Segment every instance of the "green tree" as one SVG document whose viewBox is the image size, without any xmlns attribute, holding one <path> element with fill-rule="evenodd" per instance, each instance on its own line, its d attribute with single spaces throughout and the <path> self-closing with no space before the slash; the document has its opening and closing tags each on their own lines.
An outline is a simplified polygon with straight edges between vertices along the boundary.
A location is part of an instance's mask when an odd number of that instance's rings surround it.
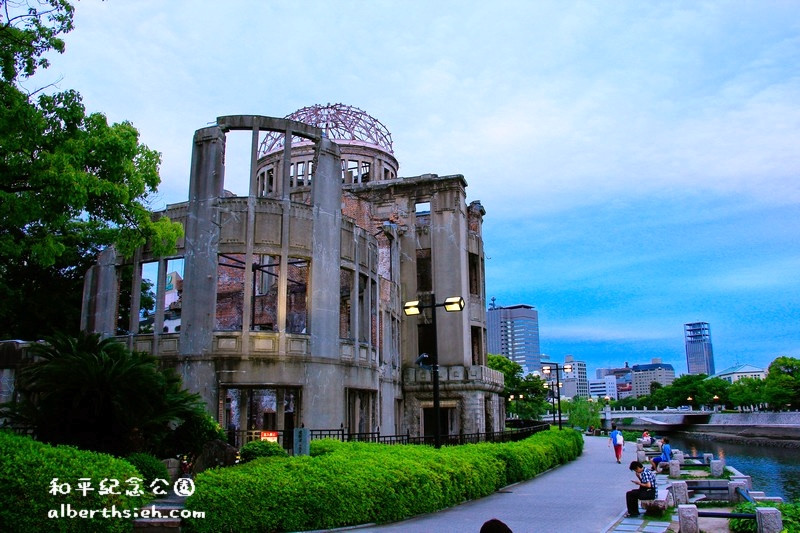
<svg viewBox="0 0 800 533">
<path fill-rule="evenodd" d="M 773 410 L 794 409 L 800 408 L 800 359 L 786 356 L 782 356 L 777 358 L 770 364 L 764 387 L 764 395 L 765 399 Z"/>
<path fill-rule="evenodd" d="M 729 404 L 729 394 L 731 383 L 724 379 L 711 377 L 703 381 L 701 385 L 700 398 L 704 404 L 712 407 L 717 405 L 722 406 Z"/>
<path fill-rule="evenodd" d="M 29 92 L 20 82 L 29 80 L 39 68 L 48 68 L 47 53 L 65 51 L 61 35 L 72 30 L 73 6 L 66 0 L 12 1 L 0 0 L 0 113 L 0 338 L 14 337 L 35 338 L 56 330 L 77 330 L 83 272 L 100 248 L 114 244 L 125 256 L 148 241 L 158 255 L 172 250 L 183 229 L 167 218 L 153 219 L 145 205 L 159 183 L 160 154 L 139 143 L 139 132 L 128 122 L 109 124 L 102 113 L 87 114 L 78 93 L 70 90 L 49 94 L 43 90 Z M 40 304 L 57 300 L 60 305 L 54 310 Z"/>
<path fill-rule="evenodd" d="M 200 397 L 182 388 L 180 379 L 172 369 L 159 369 L 153 355 L 128 351 L 125 346 L 111 338 L 101 339 L 99 335 L 80 333 L 77 338 L 59 335 L 31 348 L 37 359 L 19 371 L 17 388 L 22 398 L 18 403 L 4 406 L 2 416 L 8 416 L 14 424 L 33 428 L 37 439 L 54 444 L 70 444 L 82 448 L 124 456 L 133 451 L 155 451 L 181 422 L 204 415 L 204 404 Z"/>
<path fill-rule="evenodd" d="M 539 418 L 548 409 L 547 396 L 548 392 L 543 381 L 540 377 L 530 374 L 523 376 L 523 367 L 517 363 L 502 355 L 488 354 L 487 359 L 487 366 L 504 374 L 504 390 L 503 395 L 506 400 L 507 412 L 515 414 L 520 418 L 531 419 Z"/>
<path fill-rule="evenodd" d="M 696 375 L 684 375 L 676 378 L 670 386 L 665 388 L 667 393 L 666 398 L 669 405 L 676 407 L 682 405 L 689 405 L 698 406 L 700 401 L 699 397 L 702 389 L 702 382 L 708 377 L 704 374 Z M 691 396 L 692 400 L 688 400 Z"/>
<path fill-rule="evenodd" d="M 575 397 L 565 404 L 568 412 L 569 425 L 573 427 L 578 427 L 583 429 L 587 429 L 591 426 L 600 427 L 601 422 L 600 413 L 602 406 L 599 402 L 590 401 L 582 397 Z"/>
<path fill-rule="evenodd" d="M 529 419 L 537 419 L 548 412 L 549 403 L 547 399 L 549 392 L 545 385 L 545 381 L 541 377 L 531 374 L 527 374 L 521 381 L 518 388 L 518 392 L 521 398 L 517 404 L 518 414 L 520 418 Z"/>
<path fill-rule="evenodd" d="M 729 402 L 736 407 L 740 407 L 752 410 L 757 406 L 766 402 L 764 396 L 764 389 L 765 381 L 757 378 L 744 377 L 731 384 L 728 391 Z"/>
</svg>

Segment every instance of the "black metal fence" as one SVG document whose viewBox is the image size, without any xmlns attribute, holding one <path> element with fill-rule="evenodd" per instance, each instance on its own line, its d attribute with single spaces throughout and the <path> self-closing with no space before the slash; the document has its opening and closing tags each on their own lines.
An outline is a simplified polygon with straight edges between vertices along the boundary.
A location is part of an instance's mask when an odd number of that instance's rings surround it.
<svg viewBox="0 0 800 533">
<path fill-rule="evenodd" d="M 434 445 L 434 436 L 413 436 L 409 434 L 393 435 L 383 435 L 379 432 L 349 432 L 347 428 L 342 427 L 337 429 L 310 429 L 310 440 L 316 440 L 328 438 L 348 442 L 368 442 L 392 445 L 397 444 L 411 444 Z M 459 445 L 486 442 L 509 442 L 522 440 L 538 432 L 549 428 L 549 423 L 536 421 L 527 427 L 506 429 L 505 431 L 440 436 L 442 445 Z M 228 430 L 228 443 L 239 448 L 248 442 L 256 440 L 265 440 L 280 443 L 286 450 L 291 450 L 293 443 L 293 432 L 281 430 Z"/>
</svg>

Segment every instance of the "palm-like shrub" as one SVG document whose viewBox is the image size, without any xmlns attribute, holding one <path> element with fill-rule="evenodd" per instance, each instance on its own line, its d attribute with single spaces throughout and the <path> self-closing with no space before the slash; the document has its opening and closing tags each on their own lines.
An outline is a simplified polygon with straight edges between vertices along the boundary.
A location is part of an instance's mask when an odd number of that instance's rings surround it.
<svg viewBox="0 0 800 533">
<path fill-rule="evenodd" d="M 37 439 L 56 444 L 70 444 L 82 448 L 124 456 L 131 452 L 156 449 L 177 424 L 205 410 L 200 396 L 182 389 L 180 379 L 172 369 L 160 369 L 154 357 L 148 354 L 132 352 L 114 339 L 102 339 L 96 334 L 81 333 L 77 337 L 57 336 L 31 348 L 36 360 L 20 370 L 18 384 L 21 401 L 3 411 L 15 424 L 33 427 Z"/>
</svg>

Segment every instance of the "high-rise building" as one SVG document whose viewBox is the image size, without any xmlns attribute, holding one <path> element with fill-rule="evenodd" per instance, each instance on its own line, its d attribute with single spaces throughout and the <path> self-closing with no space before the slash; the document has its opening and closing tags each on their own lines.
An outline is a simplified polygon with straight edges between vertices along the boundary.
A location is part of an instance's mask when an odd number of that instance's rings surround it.
<svg viewBox="0 0 800 533">
<path fill-rule="evenodd" d="M 562 375 L 563 382 L 562 395 L 569 397 L 578 397 L 589 398 L 589 384 L 587 376 L 587 370 L 585 361 L 576 361 L 573 355 L 565 355 L 564 366 L 570 368 L 570 372 L 564 372 Z"/>
<path fill-rule="evenodd" d="M 636 364 L 631 367 L 632 375 L 632 392 L 634 397 L 646 396 L 651 394 L 652 383 L 656 382 L 663 386 L 671 385 L 675 378 L 675 372 L 673 366 L 669 364 L 662 363 L 660 359 L 654 358 L 650 364 Z"/>
<path fill-rule="evenodd" d="M 504 307 L 497 307 L 493 298 L 487 314 L 487 344 L 489 353 L 502 355 L 521 365 L 528 372 L 533 372 L 541 370 L 541 359 L 539 339 L 538 312 L 533 306 L 521 304 Z"/>
<path fill-rule="evenodd" d="M 601 378 L 588 381 L 590 398 L 601 400 L 607 397 L 611 400 L 617 400 L 617 383 L 615 375 L 606 375 Z"/>
<path fill-rule="evenodd" d="M 687 361 L 687 369 L 689 374 L 705 374 L 712 377 L 715 373 L 712 345 L 709 324 L 705 322 L 684 323 L 685 341 L 685 346 Z"/>
<path fill-rule="evenodd" d="M 614 368 L 601 368 L 596 370 L 596 378 L 601 379 L 607 376 L 612 376 L 616 379 L 617 399 L 623 399 L 632 395 L 632 371 L 628 363 L 626 362 L 624 367 Z"/>
</svg>

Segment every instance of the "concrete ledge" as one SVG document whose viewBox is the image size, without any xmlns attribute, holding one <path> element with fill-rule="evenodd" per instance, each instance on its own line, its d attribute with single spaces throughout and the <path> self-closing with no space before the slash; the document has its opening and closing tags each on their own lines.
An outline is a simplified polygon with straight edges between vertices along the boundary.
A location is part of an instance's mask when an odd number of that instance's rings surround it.
<svg viewBox="0 0 800 533">
<path fill-rule="evenodd" d="M 662 487 L 658 488 L 656 494 L 656 498 L 652 500 L 640 500 L 640 505 L 642 509 L 644 509 L 646 514 L 654 514 L 654 515 L 663 513 L 668 508 L 669 489 L 665 486 Z"/>
</svg>

